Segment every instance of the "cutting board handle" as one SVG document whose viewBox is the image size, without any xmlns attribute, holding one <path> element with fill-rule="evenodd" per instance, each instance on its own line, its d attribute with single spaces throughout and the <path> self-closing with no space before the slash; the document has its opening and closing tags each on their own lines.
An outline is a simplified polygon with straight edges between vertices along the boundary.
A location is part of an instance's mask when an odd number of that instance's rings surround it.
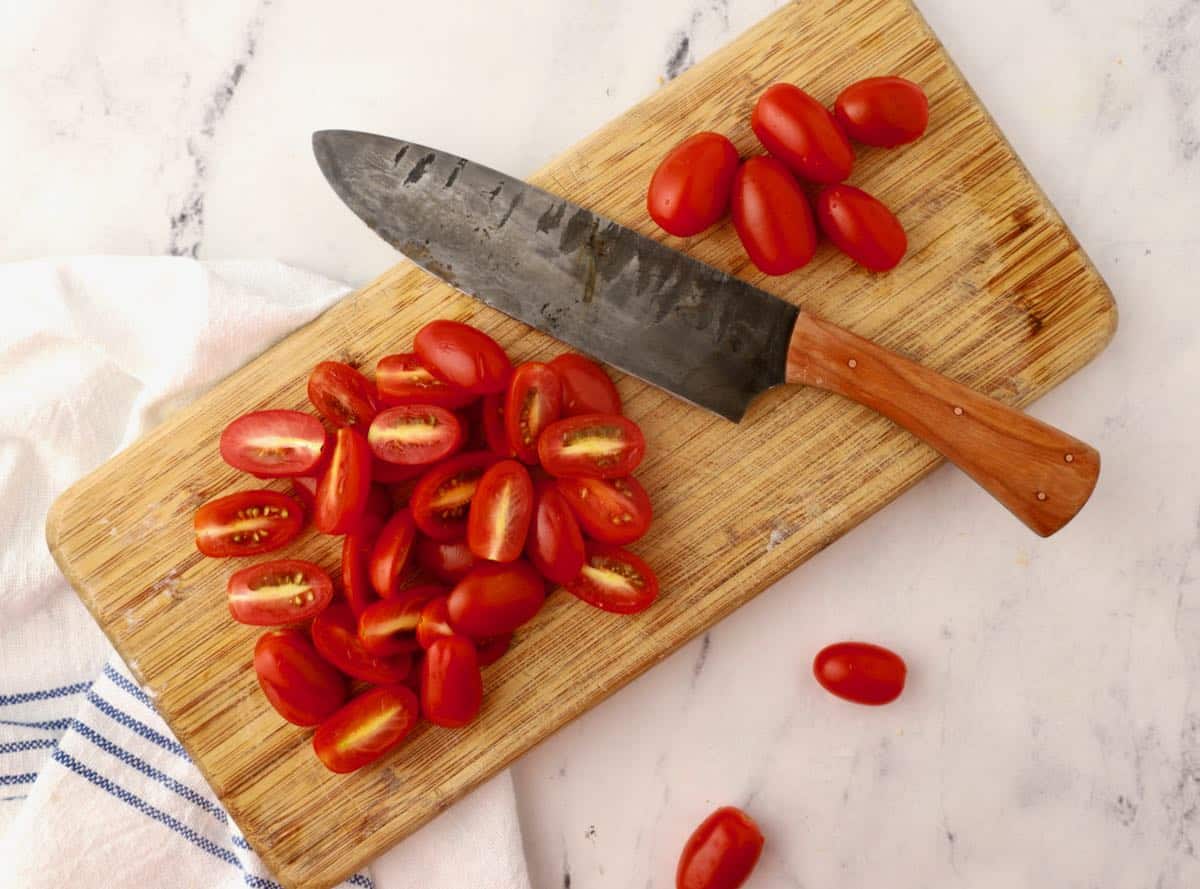
<svg viewBox="0 0 1200 889">
<path fill-rule="evenodd" d="M 1074 437 L 802 310 L 790 339 L 786 380 L 835 392 L 877 411 L 926 442 L 970 476 L 1040 536 L 1049 536 L 1068 522 L 1086 503 L 1098 478 L 1100 462 L 1099 452 Z"/>
</svg>

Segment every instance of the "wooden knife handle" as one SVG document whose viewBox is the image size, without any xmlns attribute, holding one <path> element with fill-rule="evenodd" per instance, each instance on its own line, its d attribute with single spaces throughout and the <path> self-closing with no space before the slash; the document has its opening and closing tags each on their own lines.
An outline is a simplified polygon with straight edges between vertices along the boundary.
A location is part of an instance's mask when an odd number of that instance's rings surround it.
<svg viewBox="0 0 1200 889">
<path fill-rule="evenodd" d="M 835 392 L 877 411 L 922 439 L 970 476 L 1040 536 L 1049 536 L 1068 522 L 1086 503 L 1098 479 L 1100 460 L 1097 450 L 1061 431 L 854 334 L 802 311 L 790 337 L 786 380 Z"/>
</svg>

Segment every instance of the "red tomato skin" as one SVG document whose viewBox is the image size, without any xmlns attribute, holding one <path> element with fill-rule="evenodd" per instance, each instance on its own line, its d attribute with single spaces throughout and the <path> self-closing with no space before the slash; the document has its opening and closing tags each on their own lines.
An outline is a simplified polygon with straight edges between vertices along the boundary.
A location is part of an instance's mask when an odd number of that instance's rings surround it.
<svg viewBox="0 0 1200 889">
<path fill-rule="evenodd" d="M 372 480 L 380 484 L 387 485 L 401 484 L 418 478 L 430 468 L 426 465 L 406 465 L 393 463 L 380 459 L 372 454 Z"/>
<path fill-rule="evenodd" d="M 411 511 L 405 508 L 397 511 L 382 528 L 373 547 L 369 565 L 369 574 L 372 587 L 379 596 L 385 599 L 397 595 L 408 563 L 416 533 Z"/>
<path fill-rule="evenodd" d="M 478 640 L 512 632 L 537 614 L 545 600 L 545 586 L 540 576 L 528 563 L 519 560 L 509 563 L 481 562 L 450 593 L 447 605 L 451 625 L 456 632 Z"/>
<path fill-rule="evenodd" d="M 369 683 L 384 685 L 401 682 L 408 676 L 411 668 L 411 657 L 404 655 L 389 657 L 376 656 L 369 653 L 358 636 L 357 620 L 349 606 L 340 602 L 334 602 L 318 615 L 310 628 L 313 644 L 322 657 L 346 675 Z"/>
<path fill-rule="evenodd" d="M 477 558 L 500 562 L 511 562 L 519 557 L 524 548 L 532 514 L 533 500 L 533 488 L 529 473 L 522 464 L 514 460 L 502 460 L 489 467 L 480 479 L 468 513 L 467 542 L 470 550 Z"/>
<path fill-rule="evenodd" d="M 334 451 L 328 468 L 318 484 L 314 522 L 318 530 L 328 534 L 343 534 L 353 529 L 361 517 L 371 493 L 371 451 L 364 436 L 352 428 L 338 428 Z"/>
<path fill-rule="evenodd" d="M 421 671 L 421 713 L 433 724 L 449 728 L 458 728 L 469 724 L 478 715 L 482 702 L 482 680 L 475 646 L 468 638 L 457 635 L 436 639 L 426 652 Z"/>
<path fill-rule="evenodd" d="M 845 133 L 853 140 L 872 146 L 890 148 L 913 142 L 922 136 L 927 128 L 929 117 L 928 99 L 920 86 L 904 78 L 893 76 L 867 78 L 850 85 L 836 99 L 834 109 L 835 117 Z"/>
<path fill-rule="evenodd" d="M 588 547 L 584 565 L 579 575 L 572 581 L 565 584 L 566 589 L 578 598 L 597 608 L 614 613 L 631 614 L 646 610 L 658 598 L 659 584 L 656 574 L 645 561 L 632 553 L 614 546 L 603 544 L 593 544 Z M 619 587 L 611 587 L 600 583 L 591 575 L 591 571 L 617 572 L 624 580 Z"/>
<path fill-rule="evenodd" d="M 374 384 L 353 367 L 340 362 L 326 361 L 318 364 L 310 375 L 307 388 L 310 402 L 325 419 L 336 427 L 355 427 L 365 432 L 378 410 L 377 395 Z"/>
<path fill-rule="evenodd" d="M 783 162 L 795 174 L 811 182 L 826 184 L 839 182 L 850 176 L 854 163 L 854 152 L 845 134 L 827 109 L 808 94 L 791 84 L 777 83 L 767 89 L 757 102 L 752 113 L 751 126 L 759 140 L 771 155 Z"/>
<path fill-rule="evenodd" d="M 419 618 L 416 630 L 416 639 L 421 648 L 427 650 L 437 639 L 454 635 L 454 631 L 449 622 L 448 601 L 447 596 L 440 596 L 426 603 Z"/>
<path fill-rule="evenodd" d="M 315 510 L 315 496 L 319 480 L 316 476 L 298 476 L 291 479 L 291 494 L 302 506 L 306 516 L 311 516 Z"/>
<path fill-rule="evenodd" d="M 479 395 L 503 392 L 513 368 L 502 347 L 484 332 L 463 323 L 445 320 L 435 320 L 424 326 L 414 337 L 414 349 L 422 364 L 440 379 Z"/>
<path fill-rule="evenodd" d="M 732 183 L 739 161 L 737 150 L 727 137 L 714 132 L 700 132 L 686 139 L 670 151 L 662 160 L 652 176 L 648 190 L 647 207 L 649 214 L 662 229 L 677 237 L 689 237 L 700 233 L 719 221 L 728 210 Z"/>
<path fill-rule="evenodd" d="M 561 412 L 562 384 L 556 373 L 550 366 L 537 362 L 527 362 L 518 367 L 510 380 L 504 406 L 504 419 L 509 450 L 522 462 L 531 465 L 538 463 L 537 442 L 541 431 L 559 418 Z"/>
<path fill-rule="evenodd" d="M 347 603 L 357 618 L 365 608 L 377 599 L 370 577 L 370 557 L 383 524 L 372 516 L 366 516 L 357 527 L 344 536 L 341 563 L 343 592 Z"/>
<path fill-rule="evenodd" d="M 565 353 L 553 359 L 549 365 L 562 382 L 562 416 L 567 417 L 591 413 L 622 414 L 622 405 L 620 396 L 612 380 L 600 365 L 584 356 L 572 353 Z"/>
<path fill-rule="evenodd" d="M 354 698 L 323 722 L 313 735 L 314 751 L 326 768 L 337 773 L 352 772 L 376 760 L 399 745 L 417 723 L 420 705 L 414 692 L 404 685 L 388 685 L 370 689 Z M 385 713 L 388 719 L 380 720 Z M 367 726 L 374 728 L 365 732 Z"/>
<path fill-rule="evenodd" d="M 505 402 L 506 398 L 504 394 L 493 394 L 484 397 L 481 401 L 481 412 L 480 419 L 484 441 L 488 450 L 500 457 L 511 457 L 515 455 L 508 437 L 507 426 L 505 419 Z"/>
<path fill-rule="evenodd" d="M 308 561 L 290 559 L 266 562 L 246 567 L 231 575 L 227 584 L 227 600 L 230 613 L 234 620 L 246 624 L 260 626 L 274 626 L 297 623 L 313 618 L 329 604 L 333 596 L 333 583 L 321 567 Z M 297 575 L 302 576 L 303 591 L 297 591 L 293 597 L 283 599 L 267 594 L 266 598 L 255 596 L 255 591 L 265 587 L 274 587 L 273 581 L 290 584 Z"/>
<path fill-rule="evenodd" d="M 194 515 L 195 540 L 197 548 L 202 554 L 212 557 L 245 556 L 260 554 L 280 548 L 293 540 L 303 529 L 306 514 L 296 500 L 284 494 L 266 489 L 240 492 L 215 499 L 201 506 Z M 233 523 L 249 526 L 242 530 L 226 533 L 221 530 Z"/>
<path fill-rule="evenodd" d="M 316 725 L 337 710 L 345 700 L 348 692 L 345 677 L 318 655 L 305 631 L 296 627 L 268 631 L 260 637 L 255 648 L 253 661 L 260 688 L 276 711 L 287 721 L 300 726 Z"/>
<path fill-rule="evenodd" d="M 614 479 L 557 479 L 556 485 L 584 532 L 593 539 L 604 543 L 623 546 L 640 539 L 648 529 L 653 517 L 652 504 L 643 487 L 632 475 Z"/>
<path fill-rule="evenodd" d="M 480 668 L 488 666 L 498 661 L 508 650 L 511 644 L 512 634 L 508 633 L 476 641 L 477 657 Z"/>
<path fill-rule="evenodd" d="M 314 473 L 322 461 L 327 438 L 325 428 L 314 416 L 291 410 L 265 410 L 246 414 L 234 420 L 224 429 L 220 438 L 219 449 L 224 461 L 235 468 L 262 478 L 302 476 Z M 264 440 L 272 436 L 284 437 L 294 444 L 271 450 Z"/>
<path fill-rule="evenodd" d="M 901 224 L 884 204 L 866 192 L 852 186 L 843 184 L 822 189 L 816 199 L 817 214 L 822 230 L 838 248 L 864 267 L 877 272 L 887 271 L 899 264 L 907 250 L 907 236 Z"/>
<path fill-rule="evenodd" d="M 440 586 L 423 585 L 405 589 L 401 595 L 374 603 L 360 615 L 358 623 L 359 636 L 367 650 L 372 654 L 384 656 L 413 653 L 419 646 L 416 633 L 424 607 L 432 600 L 444 596 L 446 590 Z"/>
<path fill-rule="evenodd" d="M 816 230 L 809 204 L 804 192 L 783 163 L 774 158 L 759 156 L 750 158 L 739 168 L 734 187 L 732 216 L 735 228 L 747 254 L 758 269 L 767 275 L 783 275 L 802 267 L 811 261 L 816 249 Z"/>
<path fill-rule="evenodd" d="M 431 405 L 413 405 L 391 407 L 376 415 L 368 430 L 368 442 L 376 459 L 401 465 L 426 466 L 455 453 L 463 443 L 464 433 L 457 416 L 448 409 Z M 390 435 L 397 427 L 421 432 L 436 431 L 436 438 L 415 444 L 396 440 Z"/>
<path fill-rule="evenodd" d="M 552 475 L 558 477 L 589 477 L 612 478 L 629 475 L 640 463 L 645 454 L 645 440 L 640 428 L 632 421 L 620 415 L 586 414 L 570 417 L 553 423 L 544 430 L 538 441 L 538 453 L 543 468 Z M 619 449 L 602 457 L 571 453 L 573 442 L 582 437 L 587 438 L 589 430 L 599 430 L 601 434 L 595 437 L 612 438 L 619 443 Z"/>
<path fill-rule="evenodd" d="M 449 409 L 461 408 L 471 403 L 477 396 L 473 393 L 434 377 L 421 363 L 417 355 L 413 353 L 385 356 L 376 365 L 376 384 L 381 403 L 390 406 L 413 404 L 433 405 Z"/>
<path fill-rule="evenodd" d="M 905 685 L 907 669 L 902 657 L 885 648 L 863 642 L 843 642 L 830 645 L 820 651 L 814 659 L 813 668 L 814 675 L 821 686 L 834 695 L 855 703 L 873 706 L 887 704 L 899 697 Z"/>
<path fill-rule="evenodd" d="M 744 812 L 734 807 L 724 807 L 715 811 L 698 826 L 685 845 L 680 858 L 676 875 L 676 889 L 738 889 L 743 886 L 758 862 L 765 841 L 756 823 Z"/>
<path fill-rule="evenodd" d="M 529 559 L 542 576 L 553 583 L 566 584 L 578 575 L 585 557 L 585 547 L 579 525 L 566 499 L 552 482 L 542 482 L 536 487 L 535 504 L 526 548 Z"/>
<path fill-rule="evenodd" d="M 465 541 L 441 542 L 422 536 L 416 542 L 415 554 L 418 564 L 427 572 L 444 583 L 455 584 L 467 575 L 477 560 Z"/>
<path fill-rule="evenodd" d="M 438 510 L 438 501 L 445 487 L 454 485 L 454 479 L 465 479 L 464 488 L 473 481 L 472 491 L 477 488 L 479 477 L 499 458 L 491 452 L 468 452 L 451 458 L 429 469 L 417 483 L 412 494 L 411 505 L 414 521 L 422 533 L 435 540 L 442 542 L 449 542 L 462 539 L 466 535 L 470 502 L 474 495 L 464 503 L 456 501 L 441 514 Z"/>
</svg>

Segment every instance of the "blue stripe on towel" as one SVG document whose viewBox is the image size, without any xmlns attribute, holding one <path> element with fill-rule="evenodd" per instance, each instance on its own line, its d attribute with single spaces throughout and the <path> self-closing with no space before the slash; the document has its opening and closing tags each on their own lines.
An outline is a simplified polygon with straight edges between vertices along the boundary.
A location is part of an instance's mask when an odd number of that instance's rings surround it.
<svg viewBox="0 0 1200 889">
<path fill-rule="evenodd" d="M 28 795 L 15 795 L 13 796 L 4 796 L 0 797 L 0 802 L 17 801 L 26 799 Z"/>
<path fill-rule="evenodd" d="M 91 682 L 80 682 L 69 685 L 41 690 L 4 695 L 0 695 L 0 706 L 25 703 L 44 700 L 76 694 L 85 691 L 91 686 Z"/>
<path fill-rule="evenodd" d="M 87 699 L 100 711 L 121 725 L 163 748 L 178 755 L 186 760 L 190 760 L 184 748 L 176 741 L 156 731 L 124 711 L 118 708 L 92 691 L 88 691 Z"/>
<path fill-rule="evenodd" d="M 24 773 L 22 774 L 16 774 L 0 775 L 0 786 L 9 786 L 22 784 L 33 783 L 37 777 L 36 773 Z"/>
<path fill-rule="evenodd" d="M 348 878 L 346 882 L 352 885 L 364 887 L 364 889 L 374 889 L 374 884 L 372 880 L 364 874 L 358 873 Z"/>
<path fill-rule="evenodd" d="M 49 739 L 34 739 L 0 744 L 0 754 L 25 752 L 31 750 L 49 748 L 55 746 L 56 742 Z"/>
<path fill-rule="evenodd" d="M 72 721 L 69 717 L 61 719 L 44 721 L 25 721 L 0 719 L 0 725 L 6 725 L 30 728 L 53 730 L 64 730 L 69 727 Z"/>
<path fill-rule="evenodd" d="M 119 687 L 134 697 L 150 709 L 154 709 L 153 700 L 139 687 L 108 664 L 103 668 L 103 674 Z"/>
</svg>

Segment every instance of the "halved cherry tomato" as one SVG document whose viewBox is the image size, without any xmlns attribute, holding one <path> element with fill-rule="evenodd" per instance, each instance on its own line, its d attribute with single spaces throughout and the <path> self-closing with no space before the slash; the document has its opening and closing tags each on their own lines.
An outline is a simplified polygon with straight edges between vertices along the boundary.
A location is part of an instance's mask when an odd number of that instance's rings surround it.
<svg viewBox="0 0 1200 889">
<path fill-rule="evenodd" d="M 591 538 L 609 544 L 626 545 L 642 537 L 651 523 L 653 512 L 650 500 L 644 489 L 633 476 L 613 479 L 594 479 L 590 478 L 560 479 L 556 482 L 557 489 L 565 498 L 583 530 Z"/>
<path fill-rule="evenodd" d="M 279 714 L 289 722 L 302 726 L 316 725 L 338 709 L 345 700 L 348 692 L 345 678 L 318 654 L 305 631 L 297 628 L 285 628 L 267 632 L 259 638 L 255 648 L 253 661 L 259 684 L 268 700 Z"/>
<path fill-rule="evenodd" d="M 740 168 L 735 181 L 732 216 L 735 228 L 748 255 L 758 269 L 768 275 L 782 275 L 806 265 L 813 257 L 816 247 L 816 231 L 808 201 L 800 186 L 783 164 L 774 157 L 750 157 Z"/>
<path fill-rule="evenodd" d="M 535 488 L 535 504 L 526 549 L 529 559 L 542 576 L 554 583 L 565 584 L 579 575 L 585 556 L 585 547 L 578 523 L 567 501 L 552 481 L 542 481 Z M 591 480 L 559 480 L 563 483 L 573 485 L 578 482 Z"/>
<path fill-rule="evenodd" d="M 375 542 L 369 564 L 369 574 L 372 586 L 377 594 L 385 599 L 398 594 L 416 534 L 416 527 L 410 510 L 406 508 L 397 511 L 382 528 Z"/>
<path fill-rule="evenodd" d="M 453 728 L 465 726 L 477 716 L 482 702 L 482 682 L 476 649 L 471 641 L 463 636 L 454 635 L 437 639 L 426 652 L 421 671 L 421 710 L 426 719 L 438 726 Z"/>
<path fill-rule="evenodd" d="M 393 512 L 393 507 L 391 494 L 388 488 L 381 484 L 372 484 L 362 513 L 356 526 L 366 523 L 381 525 L 389 519 Z"/>
<path fill-rule="evenodd" d="M 218 557 L 255 555 L 280 548 L 295 538 L 304 525 L 305 515 L 299 503 L 291 497 L 275 491 L 261 489 L 235 493 L 210 501 L 199 508 L 194 517 L 196 548 L 206 556 Z"/>
<path fill-rule="evenodd" d="M 617 547 L 601 544 L 593 544 L 588 549 L 586 560 L 578 577 L 565 585 L 572 594 L 597 608 L 616 613 L 627 614 L 640 612 L 649 607 L 658 596 L 659 586 L 658 579 L 649 565 L 637 556 Z"/>
<path fill-rule="evenodd" d="M 292 494 L 302 506 L 306 516 L 312 516 L 315 510 L 315 497 L 319 479 L 314 476 L 298 476 L 291 479 Z"/>
<path fill-rule="evenodd" d="M 765 90 L 752 111 L 751 127 L 766 149 L 800 177 L 816 183 L 834 183 L 844 180 L 850 175 L 854 162 L 854 152 L 845 134 L 829 111 L 814 98 L 792 84 L 778 83 Z"/>
<path fill-rule="evenodd" d="M 411 667 L 411 657 L 407 655 L 388 656 L 376 656 L 367 651 L 358 635 L 357 620 L 348 605 L 340 602 L 334 602 L 318 615 L 312 624 L 311 633 L 314 645 L 321 656 L 347 675 L 373 684 L 388 684 L 400 682 L 408 675 Z"/>
<path fill-rule="evenodd" d="M 562 383 L 550 366 L 537 362 L 527 362 L 516 368 L 509 385 L 504 407 L 504 419 L 510 448 L 517 458 L 528 465 L 538 463 L 537 444 L 541 431 L 559 418 L 561 412 Z"/>
<path fill-rule="evenodd" d="M 511 371 L 511 364 L 502 347 L 484 332 L 468 325 L 448 320 L 435 320 L 424 326 L 414 337 L 414 349 L 421 362 L 434 376 L 476 394 L 500 393 L 506 387 Z"/>
<path fill-rule="evenodd" d="M 430 405 L 403 405 L 384 410 L 376 416 L 369 427 L 368 438 L 373 454 L 381 460 L 402 465 L 427 465 L 454 453 L 461 446 L 464 436 L 457 416 L 447 409 Z"/>
<path fill-rule="evenodd" d="M 341 562 L 343 591 L 347 602 L 357 618 L 377 597 L 370 580 L 370 558 L 383 523 L 372 513 L 365 513 L 358 525 L 344 536 Z"/>
<path fill-rule="evenodd" d="M 415 553 L 418 564 L 426 571 L 442 582 L 455 584 L 464 577 L 476 563 L 476 558 L 465 541 L 441 542 L 422 536 L 416 543 Z"/>
<path fill-rule="evenodd" d="M 545 586 L 540 576 L 528 563 L 520 560 L 509 563 L 484 562 L 477 565 L 450 593 L 447 604 L 451 625 L 455 630 L 476 640 L 511 632 L 535 616 L 545 602 Z"/>
<path fill-rule="evenodd" d="M 564 353 L 553 359 L 549 365 L 560 378 L 562 385 L 562 415 L 566 417 L 592 413 L 621 414 L 622 408 L 619 393 L 609 376 L 600 365 L 584 356 L 572 353 Z"/>
<path fill-rule="evenodd" d="M 533 489 L 529 474 L 523 465 L 514 460 L 503 460 L 488 468 L 480 478 L 469 509 L 467 533 L 468 546 L 476 557 L 497 562 L 510 562 L 519 557 L 523 549 L 532 515 Z"/>
<path fill-rule="evenodd" d="M 354 427 L 365 432 L 378 410 L 377 396 L 374 384 L 353 367 L 340 362 L 326 361 L 318 364 L 311 373 L 308 382 L 308 396 L 312 404 L 324 418 L 337 427 Z"/>
<path fill-rule="evenodd" d="M 320 566 L 304 560 L 277 560 L 249 566 L 234 573 L 228 580 L 227 591 L 229 610 L 234 619 L 242 623 L 254 625 L 278 625 L 301 622 L 312 618 L 329 604 L 333 595 L 332 581 Z"/>
<path fill-rule="evenodd" d="M 318 484 L 314 522 L 319 531 L 329 534 L 341 534 L 353 529 L 366 507 L 371 490 L 371 451 L 363 435 L 351 428 L 338 428 L 334 449 L 329 466 Z"/>
<path fill-rule="evenodd" d="M 392 463 L 372 455 L 372 481 L 386 485 L 400 484 L 418 478 L 430 468 L 426 465 L 407 465 Z"/>
<path fill-rule="evenodd" d="M 929 120 L 928 100 L 919 85 L 901 77 L 887 76 L 864 79 L 849 86 L 837 97 L 834 108 L 835 117 L 850 138 L 868 145 L 890 148 L 915 141 L 925 132 Z"/>
<path fill-rule="evenodd" d="M 454 631 L 450 624 L 447 604 L 448 600 L 446 596 L 440 596 L 426 603 L 418 619 L 416 630 L 416 639 L 421 648 L 426 650 L 439 638 L 454 635 Z"/>
<path fill-rule="evenodd" d="M 650 215 L 659 226 L 672 235 L 687 237 L 698 234 L 720 220 L 728 210 L 731 184 L 739 162 L 738 152 L 728 138 L 715 132 L 702 132 L 689 137 L 670 151 L 655 170 L 648 189 L 647 208 Z"/>
<path fill-rule="evenodd" d="M 419 703 L 412 690 L 403 685 L 391 685 L 371 689 L 354 698 L 321 724 L 313 736 L 313 746 L 317 756 L 329 770 L 339 773 L 351 772 L 376 760 L 400 744 L 416 724 L 419 714 Z"/>
<path fill-rule="evenodd" d="M 229 465 L 262 478 L 296 476 L 313 473 L 321 461 L 327 435 L 324 426 L 314 416 L 291 410 L 263 410 L 243 415 L 229 424 L 221 434 L 219 446 L 221 456 Z"/>
<path fill-rule="evenodd" d="M 902 657 L 885 648 L 863 642 L 841 642 L 828 646 L 820 651 L 814 660 L 813 671 L 818 682 L 829 692 L 846 700 L 865 705 L 882 705 L 897 699 L 905 686 L 907 669 Z"/>
<path fill-rule="evenodd" d="M 488 450 L 501 457 L 510 457 L 514 455 L 513 447 L 508 438 L 505 416 L 505 394 L 493 394 L 484 397 L 481 401 L 480 414 L 480 424 L 482 428 L 483 437 Z"/>
<path fill-rule="evenodd" d="M 424 607 L 432 600 L 444 596 L 446 590 L 440 586 L 426 585 L 407 589 L 399 596 L 374 603 L 365 610 L 359 618 L 358 628 L 359 636 L 368 651 L 377 655 L 392 655 L 413 652 L 419 645 L 415 635 Z"/>
<path fill-rule="evenodd" d="M 676 889 L 740 889 L 754 869 L 763 849 L 764 839 L 757 825 L 745 812 L 733 807 L 724 807 L 715 811 L 699 825 L 687 841 L 681 855 L 676 874 Z"/>
<path fill-rule="evenodd" d="M 510 646 L 513 634 L 508 633 L 476 641 L 477 657 L 478 663 L 481 668 L 496 662 L 507 652 Z"/>
<path fill-rule="evenodd" d="M 380 399 L 386 405 L 422 404 L 439 406 L 448 409 L 460 408 L 472 402 L 477 396 L 473 393 L 434 377 L 420 362 L 419 358 L 413 353 L 386 356 L 377 363 L 375 380 Z"/>
<path fill-rule="evenodd" d="M 586 414 L 559 420 L 545 429 L 538 441 L 538 451 L 542 467 L 552 475 L 562 477 L 590 477 L 613 478 L 629 475 L 641 462 L 645 451 L 645 440 L 639 427 L 630 420 L 616 414 Z"/>
<path fill-rule="evenodd" d="M 817 216 L 823 231 L 837 247 L 857 262 L 873 271 L 886 271 L 895 267 L 902 259 L 907 249 L 907 236 L 899 221 L 883 203 L 866 192 L 852 186 L 843 184 L 822 189 L 816 199 Z"/>
<path fill-rule="evenodd" d="M 498 460 L 497 455 L 487 452 L 470 452 L 453 457 L 429 469 L 416 485 L 411 500 L 413 518 L 418 528 L 432 539 L 445 542 L 461 539 L 466 535 L 468 512 L 480 478 L 486 469 Z"/>
</svg>

